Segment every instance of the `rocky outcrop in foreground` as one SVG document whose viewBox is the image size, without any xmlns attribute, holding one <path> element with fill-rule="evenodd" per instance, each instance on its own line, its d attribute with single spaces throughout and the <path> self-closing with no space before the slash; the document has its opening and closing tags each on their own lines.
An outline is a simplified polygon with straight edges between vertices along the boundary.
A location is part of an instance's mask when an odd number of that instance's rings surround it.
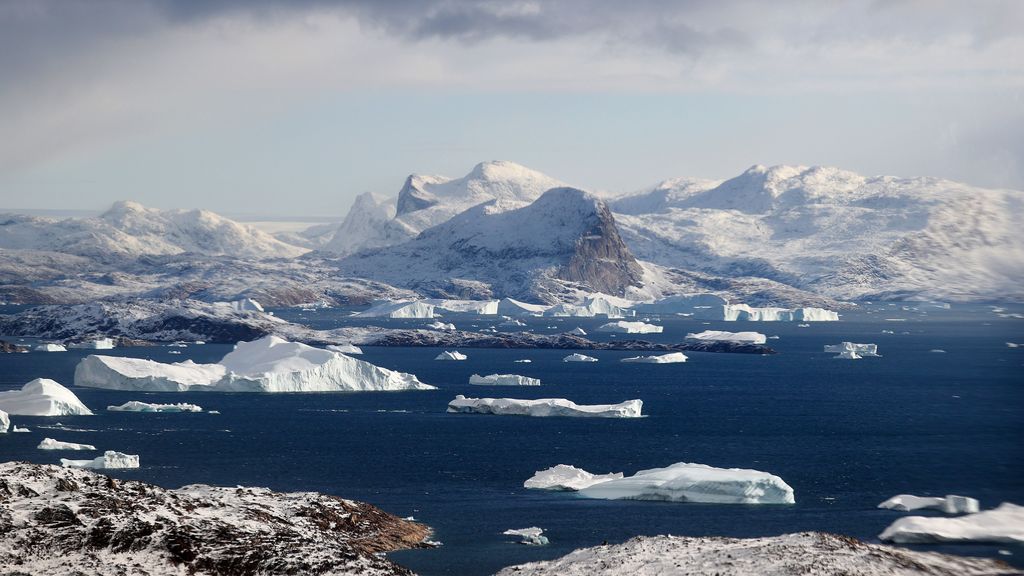
<svg viewBox="0 0 1024 576">
<path fill-rule="evenodd" d="M 365 575 L 370 576 L 408 575 L 413 573 L 378 555 L 385 551 L 422 546 L 430 531 L 423 525 L 401 519 L 370 505 L 315 493 L 276 493 L 264 488 L 232 488 L 191 485 L 173 491 L 140 482 L 118 480 L 88 471 L 16 462 L 0 463 L 0 573 L 66 575 L 78 574 L 111 575 L 217 574 L 222 575 L 265 574 Z"/>
<path fill-rule="evenodd" d="M 712 537 L 676 537 L 670 536 L 638 537 L 619 545 L 608 545 L 577 550 L 559 559 L 508 567 L 499 572 L 497 576 L 665 576 L 669 575 L 704 576 L 728 575 L 735 576 L 983 576 L 1022 574 L 1002 562 L 986 559 L 960 557 L 929 552 L 919 552 L 862 542 L 853 538 L 820 532 L 808 532 L 774 537 L 743 539 Z"/>
</svg>

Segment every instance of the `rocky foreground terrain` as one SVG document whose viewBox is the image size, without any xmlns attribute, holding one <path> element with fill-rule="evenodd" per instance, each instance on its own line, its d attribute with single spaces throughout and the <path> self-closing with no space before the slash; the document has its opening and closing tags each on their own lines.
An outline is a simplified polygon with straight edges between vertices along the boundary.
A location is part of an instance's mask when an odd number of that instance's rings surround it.
<svg viewBox="0 0 1024 576">
<path fill-rule="evenodd" d="M 232 488 L 192 485 L 171 491 L 141 482 L 118 480 L 87 471 L 18 462 L 0 463 L 0 574 L 75 575 L 285 574 L 390 576 L 412 574 L 379 555 L 386 551 L 422 546 L 429 533 L 427 526 L 401 519 L 367 504 L 314 493 L 276 493 L 264 488 Z"/>
</svg>

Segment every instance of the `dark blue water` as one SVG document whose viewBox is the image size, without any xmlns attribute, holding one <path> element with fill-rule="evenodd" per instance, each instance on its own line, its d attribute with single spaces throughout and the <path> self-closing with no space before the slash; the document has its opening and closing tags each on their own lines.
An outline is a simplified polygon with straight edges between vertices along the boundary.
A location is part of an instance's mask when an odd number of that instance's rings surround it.
<svg viewBox="0 0 1024 576">
<path fill-rule="evenodd" d="M 413 373 L 441 390 L 434 392 L 274 395 L 206 393 L 146 394 L 74 389 L 98 417 L 13 418 L 33 433 L 0 435 L 0 458 L 52 463 L 65 454 L 34 449 L 43 436 L 141 455 L 143 468 L 114 474 L 174 487 L 189 483 L 260 485 L 279 490 L 315 490 L 367 501 L 401 516 L 411 515 L 435 528 L 441 549 L 398 552 L 392 558 L 426 576 L 490 574 L 504 565 L 559 556 L 578 547 L 618 541 L 640 534 L 759 536 L 806 530 L 827 530 L 871 540 L 902 513 L 876 509 L 876 504 L 897 493 L 971 495 L 990 508 L 1004 501 L 1024 502 L 1024 348 L 1007 348 L 1005 341 L 1024 343 L 1024 320 L 998 317 L 986 308 L 916 311 L 881 306 L 876 311 L 845 315 L 844 321 L 800 328 L 790 323 L 704 323 L 680 318 L 661 318 L 666 333 L 640 337 L 670 341 L 702 329 L 758 330 L 781 338 L 768 342 L 780 352 L 774 356 L 692 353 L 686 364 L 660 365 L 619 364 L 628 353 L 598 351 L 599 363 L 561 363 L 564 351 L 468 349 L 466 362 L 433 362 L 437 349 L 365 348 L 364 360 Z M 779 475 L 795 488 L 795 506 L 737 506 L 583 500 L 571 494 L 526 491 L 521 483 L 536 471 L 564 462 L 595 472 L 634 471 L 683 461 L 763 470 Z M 580 403 L 610 403 L 641 398 L 648 418 L 631 420 L 509 417 L 445 414 L 446 403 L 459 393 L 471 396 L 564 397 Z M 0 389 L 16 388 L 34 377 L 50 377 L 70 386 L 75 364 L 86 352 L 0 355 Z M 133 399 L 157 402 L 194 402 L 222 414 L 132 414 L 104 412 L 103 407 Z M 111 353 L 172 361 L 216 361 L 230 349 L 225 345 L 189 346 L 180 357 L 161 347 L 116 350 Z M 541 388 L 471 387 L 465 383 L 473 373 L 514 372 L 543 379 Z M 843 340 L 877 343 L 883 357 L 844 362 L 820 351 L 823 345 Z M 503 530 L 537 525 L 547 529 L 551 546 L 521 547 L 500 534 Z M 321 327 L 355 323 L 337 311 L 281 311 L 277 314 Z M 595 327 L 602 321 L 531 319 L 530 327 L 540 332 Z M 986 555 L 1008 548 L 1019 563 L 1024 549 L 978 545 L 929 547 L 949 552 Z M 454 320 L 459 327 L 491 326 L 494 320 Z M 423 326 L 427 321 L 380 321 L 368 324 Z M 46 429 L 58 422 L 82 431 Z M 531 358 L 532 364 L 513 364 L 518 358 Z"/>
</svg>

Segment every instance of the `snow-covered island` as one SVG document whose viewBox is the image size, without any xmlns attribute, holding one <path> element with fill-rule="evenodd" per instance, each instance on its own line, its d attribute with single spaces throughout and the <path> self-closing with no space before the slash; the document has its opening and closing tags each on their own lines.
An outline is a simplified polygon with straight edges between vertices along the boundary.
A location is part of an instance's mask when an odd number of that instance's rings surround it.
<svg viewBox="0 0 1024 576">
<path fill-rule="evenodd" d="M 578 405 L 566 399 L 561 398 L 528 400 L 505 398 L 469 398 L 459 395 L 448 404 L 447 413 L 470 413 L 504 415 L 514 415 L 538 417 L 557 417 L 561 416 L 574 417 L 630 418 L 642 417 L 642 401 L 637 399 L 609 405 Z"/>
</svg>

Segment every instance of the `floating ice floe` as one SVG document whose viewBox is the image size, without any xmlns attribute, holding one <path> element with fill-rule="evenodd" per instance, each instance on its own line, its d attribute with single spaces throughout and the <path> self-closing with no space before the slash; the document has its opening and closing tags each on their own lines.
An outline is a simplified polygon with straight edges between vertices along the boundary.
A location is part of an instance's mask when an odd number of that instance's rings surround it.
<svg viewBox="0 0 1024 576">
<path fill-rule="evenodd" d="M 1006 347 L 1011 348 L 1019 348 L 1020 346 L 1020 344 L 1012 342 L 1006 342 Z"/>
<path fill-rule="evenodd" d="M 767 339 L 764 334 L 751 331 L 737 332 L 706 330 L 699 333 L 688 333 L 685 339 L 706 342 L 733 342 L 747 344 L 765 344 Z"/>
<path fill-rule="evenodd" d="M 574 353 L 563 358 L 563 362 L 598 362 L 597 358 L 578 353 Z"/>
<path fill-rule="evenodd" d="M 0 392 L 0 409 L 11 415 L 40 416 L 81 415 L 92 415 L 91 411 L 80 401 L 74 393 L 54 380 L 38 378 L 27 383 L 19 390 Z"/>
<path fill-rule="evenodd" d="M 512 374 L 493 374 L 485 376 L 481 376 L 477 374 L 472 374 L 469 379 L 469 384 L 474 385 L 516 386 L 541 386 L 541 379 Z"/>
<path fill-rule="evenodd" d="M 341 353 L 286 341 L 274 335 L 250 342 L 241 342 L 217 364 L 196 364 L 189 361 L 172 364 L 165 364 L 146 360 L 92 355 L 81 361 L 75 371 L 75 385 L 107 389 L 145 391 L 312 392 L 416 390 L 430 390 L 436 388 L 422 383 L 413 375 L 385 369 Z"/>
<path fill-rule="evenodd" d="M 578 327 L 577 327 L 572 330 L 568 331 L 566 334 L 578 336 L 585 336 L 588 334 L 582 328 Z"/>
<path fill-rule="evenodd" d="M 623 473 L 593 474 L 570 465 L 560 464 L 553 467 L 536 472 L 533 476 L 524 482 L 524 488 L 563 491 L 577 491 L 595 484 L 610 480 L 623 478 Z"/>
<path fill-rule="evenodd" d="M 504 398 L 469 398 L 459 395 L 448 404 L 447 413 L 473 413 L 503 415 L 515 415 L 539 417 L 552 417 L 556 416 L 579 417 L 631 418 L 642 418 L 642 401 L 637 399 L 611 405 L 578 405 L 566 399 L 546 399 L 528 400 Z"/>
<path fill-rule="evenodd" d="M 139 455 L 130 455 L 114 451 L 106 451 L 104 455 L 90 460 L 80 460 L 60 459 L 61 465 L 65 467 L 76 468 L 103 469 L 120 469 L 139 468 Z"/>
<path fill-rule="evenodd" d="M 69 344 L 67 347 L 75 349 L 114 349 L 116 345 L 115 340 L 108 338 L 101 338 L 99 339 L 91 340 Z"/>
<path fill-rule="evenodd" d="M 61 344 L 51 343 L 42 343 L 35 346 L 32 350 L 39 352 L 66 352 L 67 348 Z"/>
<path fill-rule="evenodd" d="M 602 325 L 596 329 L 598 332 L 613 333 L 644 334 L 642 333 L 663 333 L 663 327 L 641 322 L 618 321 L 616 322 L 610 322 Z"/>
<path fill-rule="evenodd" d="M 949 514 L 975 513 L 979 511 L 979 502 L 973 498 L 955 495 L 948 495 L 944 497 L 922 497 L 906 494 L 901 494 L 888 499 L 879 504 L 878 508 L 902 511 L 912 511 L 920 509 L 937 509 Z"/>
<path fill-rule="evenodd" d="M 1024 543 L 1024 507 L 1009 503 L 1004 503 L 994 509 L 952 518 L 936 517 L 910 516 L 898 519 L 883 531 L 879 538 L 884 541 L 907 544 L 921 543 L 958 542 L 998 543 Z"/>
<path fill-rule="evenodd" d="M 687 361 L 687 356 L 680 352 L 675 352 L 659 355 L 655 355 L 631 357 L 621 359 L 621 362 L 626 363 L 645 363 L 656 364 L 679 363 L 683 363 Z"/>
<path fill-rule="evenodd" d="M 352 344 L 343 344 L 339 345 L 328 345 L 326 348 L 329 350 L 340 353 L 350 355 L 359 355 L 363 354 L 362 349 Z"/>
<path fill-rule="evenodd" d="M 543 529 L 538 527 L 531 527 L 529 528 L 504 530 L 503 535 L 517 536 L 521 538 L 520 543 L 527 545 L 546 545 L 550 542 L 547 537 L 543 536 Z"/>
<path fill-rule="evenodd" d="M 134 412 L 202 412 L 203 408 L 195 404 L 185 403 L 161 404 L 149 403 L 138 401 L 129 401 L 119 405 L 112 405 L 107 407 L 107 411 Z"/>
<path fill-rule="evenodd" d="M 779 477 L 766 472 L 746 469 L 726 469 L 691 463 L 677 463 L 667 467 L 640 471 L 632 476 L 601 482 L 580 490 L 580 495 L 589 498 L 616 500 L 625 499 L 728 504 L 791 504 L 795 502 L 793 489 Z"/>
<path fill-rule="evenodd" d="M 51 438 L 44 438 L 37 447 L 37 449 L 44 450 L 68 450 L 91 451 L 96 450 L 95 446 L 87 444 L 83 444 L 59 441 Z"/>
<path fill-rule="evenodd" d="M 946 350 L 940 349 L 932 349 L 928 351 L 931 353 L 947 353 Z"/>
<path fill-rule="evenodd" d="M 384 301 L 376 303 L 368 309 L 354 315 L 357 317 L 376 317 L 399 318 L 422 318 L 426 319 L 435 318 L 434 305 L 419 301 Z"/>
<path fill-rule="evenodd" d="M 437 355 L 433 360 L 451 360 L 458 361 L 465 360 L 469 357 L 457 351 L 444 351 Z"/>
</svg>

